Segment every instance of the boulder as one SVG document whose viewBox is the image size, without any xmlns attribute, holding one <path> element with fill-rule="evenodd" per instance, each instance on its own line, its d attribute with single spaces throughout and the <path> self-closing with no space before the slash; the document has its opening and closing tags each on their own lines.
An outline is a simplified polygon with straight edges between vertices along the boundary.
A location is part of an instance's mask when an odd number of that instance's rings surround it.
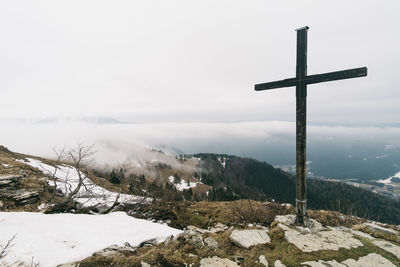
<svg viewBox="0 0 400 267">
<path fill-rule="evenodd" d="M 19 180 L 23 179 L 25 177 L 22 175 L 3 175 L 1 176 L 0 177 L 0 187 L 13 187 L 19 184 Z"/>
<path fill-rule="evenodd" d="M 42 189 L 17 189 L 15 190 L 2 190 L 0 191 L 0 195 L 5 198 L 15 201 L 17 205 L 23 205 L 37 202 L 39 198 L 39 196 L 42 191 Z"/>
<path fill-rule="evenodd" d="M 147 247 L 156 245 L 158 243 L 156 238 L 154 238 L 152 239 L 146 240 L 141 242 L 139 245 L 139 247 L 143 247 L 145 246 Z"/>
<path fill-rule="evenodd" d="M 375 253 L 371 253 L 367 255 L 359 258 L 357 261 L 353 259 L 348 259 L 340 263 L 334 260 L 330 261 L 326 261 L 320 260 L 318 262 L 314 261 L 310 261 L 301 263 L 302 266 L 321 267 L 360 267 L 358 266 L 367 267 L 395 267 L 395 265 L 381 255 Z"/>
<path fill-rule="evenodd" d="M 197 248 L 202 248 L 204 245 L 203 239 L 201 234 L 195 231 L 191 230 L 185 230 L 181 235 L 187 243 Z"/>
<path fill-rule="evenodd" d="M 146 262 L 142 261 L 141 262 L 141 267 L 151 267 L 151 265 Z"/>
<path fill-rule="evenodd" d="M 391 229 L 380 226 L 374 223 L 364 223 L 364 225 L 368 227 L 371 230 L 375 232 L 380 232 L 393 235 L 397 235 L 398 234 L 396 230 Z"/>
<path fill-rule="evenodd" d="M 285 267 L 287 266 L 283 264 L 280 260 L 276 260 L 274 263 L 274 267 Z"/>
<path fill-rule="evenodd" d="M 210 228 L 210 232 L 215 233 L 223 232 L 227 230 L 228 230 L 229 227 L 224 224 L 220 223 L 217 223 L 217 224 Z"/>
<path fill-rule="evenodd" d="M 355 230 L 351 230 L 351 233 L 354 235 L 358 235 L 358 236 L 366 238 L 370 240 L 374 240 L 375 238 L 368 234 L 361 231 Z"/>
<path fill-rule="evenodd" d="M 349 232 L 337 229 L 327 229 L 319 231 L 312 231 L 308 233 L 300 230 L 296 227 L 290 227 L 281 223 L 277 225 L 285 232 L 285 239 L 289 242 L 293 244 L 300 249 L 305 252 L 309 252 L 321 250 L 339 250 L 339 248 L 345 248 L 347 249 L 356 248 L 364 245 L 358 240 L 354 238 L 352 234 Z"/>
<path fill-rule="evenodd" d="M 262 230 L 253 229 L 249 230 L 233 230 L 230 236 L 230 240 L 234 243 L 240 247 L 246 248 L 250 248 L 251 246 L 269 243 L 270 242 L 270 238 L 266 230 Z"/>
<path fill-rule="evenodd" d="M 220 246 L 218 242 L 212 237 L 208 237 L 204 239 L 204 243 L 208 246 L 210 247 L 219 248 Z"/>
<path fill-rule="evenodd" d="M 225 258 L 223 259 L 216 256 L 213 256 L 215 257 L 201 259 L 200 263 L 200 267 L 237 267 L 240 266 L 236 263 L 230 260 Z"/>
<path fill-rule="evenodd" d="M 268 262 L 264 255 L 260 255 L 259 258 L 259 262 L 265 266 L 268 267 Z"/>
<path fill-rule="evenodd" d="M 373 244 L 393 254 L 398 258 L 400 259 L 400 247 L 391 243 L 387 241 L 381 240 L 375 240 L 377 241 L 373 241 Z"/>
<path fill-rule="evenodd" d="M 93 256 L 100 256 L 107 257 L 121 255 L 127 253 L 132 253 L 137 249 L 134 247 L 128 246 L 124 246 L 112 245 L 108 247 L 94 253 L 93 252 Z"/>
</svg>

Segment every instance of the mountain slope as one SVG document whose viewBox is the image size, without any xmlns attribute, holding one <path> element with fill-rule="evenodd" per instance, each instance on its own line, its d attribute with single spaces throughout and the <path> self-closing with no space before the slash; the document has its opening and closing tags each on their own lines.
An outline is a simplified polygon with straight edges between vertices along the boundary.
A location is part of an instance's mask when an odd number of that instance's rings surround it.
<svg viewBox="0 0 400 267">
<path fill-rule="evenodd" d="M 275 168 L 267 163 L 247 158 L 242 158 L 234 156 L 211 154 L 197 154 L 193 156 L 202 158 L 202 168 L 204 171 L 202 181 L 213 186 L 215 188 L 225 188 L 242 197 L 260 200 L 274 200 L 283 203 L 295 203 L 295 178 L 294 176 Z M 372 192 L 341 183 L 320 180 L 308 179 L 307 184 L 307 195 L 309 208 L 314 209 L 319 209 L 334 210 L 370 219 L 389 223 L 400 224 L 400 202 Z M 223 159 L 224 164 L 220 164 Z"/>
</svg>

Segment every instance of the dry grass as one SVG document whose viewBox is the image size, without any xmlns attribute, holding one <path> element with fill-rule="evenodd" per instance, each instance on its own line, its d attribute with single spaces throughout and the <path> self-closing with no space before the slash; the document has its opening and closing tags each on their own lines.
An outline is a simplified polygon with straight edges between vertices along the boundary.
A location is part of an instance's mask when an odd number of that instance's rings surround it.
<svg viewBox="0 0 400 267">
<path fill-rule="evenodd" d="M 345 215 L 336 211 L 316 210 L 308 210 L 309 217 L 318 221 L 324 225 L 327 226 L 344 226 L 350 228 L 354 225 L 360 224 L 366 221 L 366 220 L 358 217 L 349 215 Z"/>
</svg>

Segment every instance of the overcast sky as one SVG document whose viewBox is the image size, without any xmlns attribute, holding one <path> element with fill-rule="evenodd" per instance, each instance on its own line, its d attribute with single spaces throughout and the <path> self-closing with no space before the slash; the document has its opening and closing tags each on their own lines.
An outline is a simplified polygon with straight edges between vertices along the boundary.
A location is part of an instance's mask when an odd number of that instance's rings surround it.
<svg viewBox="0 0 400 267">
<path fill-rule="evenodd" d="M 399 46 L 400 26 L 400 1 L 347 1 L 259 1 L 213 0 L 151 1 L 10 1 L 0 1 L 0 85 L 1 95 L 0 116 L 4 118 L 24 118 L 56 116 L 107 116 L 139 122 L 198 122 L 266 120 L 295 120 L 295 89 L 291 88 L 260 92 L 254 92 L 254 84 L 293 77 L 295 73 L 296 28 L 308 25 L 310 29 L 308 43 L 308 74 L 314 74 L 364 66 L 368 66 L 368 77 L 309 86 L 308 101 L 308 118 L 310 122 L 325 122 L 337 125 L 346 123 L 387 124 L 399 123 L 400 105 L 400 92 L 398 83 L 400 56 Z"/>
</svg>

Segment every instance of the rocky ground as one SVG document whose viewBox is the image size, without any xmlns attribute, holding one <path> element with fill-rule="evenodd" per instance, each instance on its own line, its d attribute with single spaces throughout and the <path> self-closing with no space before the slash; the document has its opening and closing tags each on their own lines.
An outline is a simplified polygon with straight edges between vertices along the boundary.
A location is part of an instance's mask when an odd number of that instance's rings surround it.
<svg viewBox="0 0 400 267">
<path fill-rule="evenodd" d="M 307 266 L 318 267 L 383 266 L 400 266 L 400 246 L 399 232 L 387 226 L 383 226 L 377 223 L 364 223 L 354 225 L 350 228 L 342 226 L 331 226 L 323 225 L 317 221 L 312 219 L 313 225 L 310 229 L 293 225 L 295 215 L 278 215 L 269 227 L 249 224 L 244 227 L 230 226 L 220 223 L 206 229 L 193 226 L 188 226 L 183 233 L 175 237 L 170 237 L 163 243 L 155 244 L 150 241 L 142 244 L 138 247 L 111 247 L 93 254 L 93 256 L 71 266 L 197 266 L 205 267 L 220 266 Z"/>
</svg>

